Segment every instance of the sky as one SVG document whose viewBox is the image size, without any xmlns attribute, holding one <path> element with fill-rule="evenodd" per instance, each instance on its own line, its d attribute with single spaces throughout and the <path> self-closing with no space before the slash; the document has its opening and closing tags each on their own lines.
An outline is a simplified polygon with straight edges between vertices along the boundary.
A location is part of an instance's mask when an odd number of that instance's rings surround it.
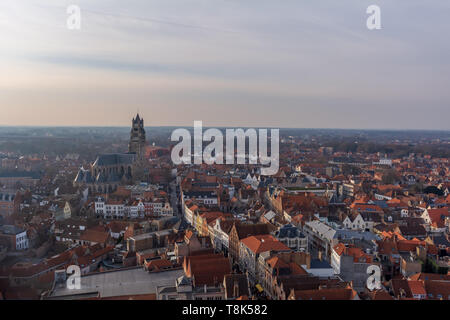
<svg viewBox="0 0 450 320">
<path fill-rule="evenodd" d="M 429 129 L 450 130 L 450 1 L 443 0 L 149 0 L 1 0 L 0 5 L 0 126 L 129 126 L 137 111 L 144 117 L 146 126 L 192 126 L 194 120 L 202 120 L 204 126 L 255 127 L 393 129 Z M 373 4 L 381 8 L 381 30 L 369 30 L 366 25 L 368 6 Z M 78 5 L 81 11 L 81 30 L 67 29 L 67 6 Z"/>
</svg>

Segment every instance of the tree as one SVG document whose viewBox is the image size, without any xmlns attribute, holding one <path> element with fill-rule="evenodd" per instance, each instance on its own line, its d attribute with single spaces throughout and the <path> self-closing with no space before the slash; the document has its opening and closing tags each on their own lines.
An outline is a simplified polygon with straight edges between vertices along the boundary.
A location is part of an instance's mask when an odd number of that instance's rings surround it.
<svg viewBox="0 0 450 320">
<path fill-rule="evenodd" d="M 429 186 L 424 189 L 424 193 L 428 194 L 433 193 L 431 194 L 435 194 L 439 196 L 443 196 L 444 194 L 444 192 L 440 189 L 435 186 Z"/>
</svg>

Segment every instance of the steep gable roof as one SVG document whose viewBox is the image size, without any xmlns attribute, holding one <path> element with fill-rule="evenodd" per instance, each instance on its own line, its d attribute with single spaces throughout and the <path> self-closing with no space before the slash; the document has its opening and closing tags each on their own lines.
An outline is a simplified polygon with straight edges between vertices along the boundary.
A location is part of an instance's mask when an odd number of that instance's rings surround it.
<svg viewBox="0 0 450 320">
<path fill-rule="evenodd" d="M 265 252 L 270 251 L 290 251 L 291 249 L 271 235 L 259 235 L 255 236 L 252 236 L 241 240 L 242 243 L 249 248 L 252 252 L 257 253 Z"/>
</svg>

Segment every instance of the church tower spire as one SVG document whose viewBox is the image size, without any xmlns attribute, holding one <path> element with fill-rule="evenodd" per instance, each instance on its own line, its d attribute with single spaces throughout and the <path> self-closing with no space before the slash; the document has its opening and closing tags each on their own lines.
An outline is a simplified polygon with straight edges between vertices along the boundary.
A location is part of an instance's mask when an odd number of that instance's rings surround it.
<svg viewBox="0 0 450 320">
<path fill-rule="evenodd" d="M 146 139 L 146 135 L 144 127 L 144 119 L 139 116 L 138 112 L 135 119 L 134 117 L 132 121 L 132 126 L 130 134 L 130 139 L 128 148 L 129 153 L 134 153 L 138 155 L 139 157 L 143 155 L 145 149 Z"/>
</svg>

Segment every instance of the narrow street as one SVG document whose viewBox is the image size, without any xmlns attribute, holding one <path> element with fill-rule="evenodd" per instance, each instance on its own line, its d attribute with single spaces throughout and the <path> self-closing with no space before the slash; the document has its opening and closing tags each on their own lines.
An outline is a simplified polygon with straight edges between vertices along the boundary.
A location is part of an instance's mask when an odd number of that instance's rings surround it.
<svg viewBox="0 0 450 320">
<path fill-rule="evenodd" d="M 182 213 L 179 211 L 178 204 L 178 197 L 176 191 L 176 184 L 175 182 L 171 182 L 169 185 L 170 195 L 170 203 L 173 209 L 174 215 L 174 216 L 178 216 Z"/>
</svg>

